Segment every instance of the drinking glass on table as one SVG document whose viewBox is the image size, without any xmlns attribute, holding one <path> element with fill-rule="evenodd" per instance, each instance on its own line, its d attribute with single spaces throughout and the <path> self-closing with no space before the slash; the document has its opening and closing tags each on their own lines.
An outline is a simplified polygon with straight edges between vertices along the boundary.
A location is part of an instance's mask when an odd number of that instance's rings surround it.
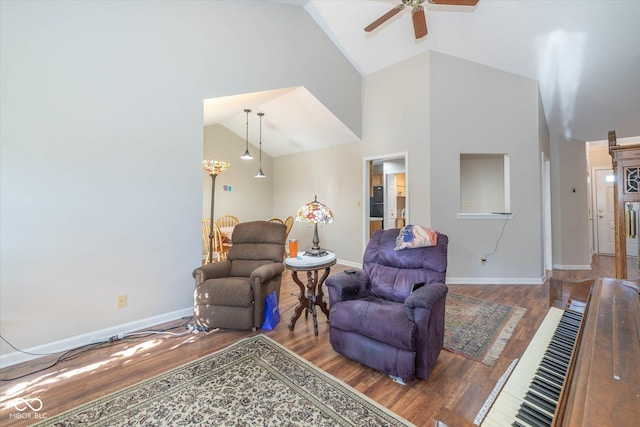
<svg viewBox="0 0 640 427">
<path fill-rule="evenodd" d="M 291 258 L 296 258 L 298 253 L 298 240 L 296 239 L 290 239 L 289 242 L 289 254 Z"/>
</svg>

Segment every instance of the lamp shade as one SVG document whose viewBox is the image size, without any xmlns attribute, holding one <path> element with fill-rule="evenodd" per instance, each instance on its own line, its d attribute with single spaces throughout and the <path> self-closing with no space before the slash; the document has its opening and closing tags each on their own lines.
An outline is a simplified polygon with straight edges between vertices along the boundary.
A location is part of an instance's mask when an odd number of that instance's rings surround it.
<svg viewBox="0 0 640 427">
<path fill-rule="evenodd" d="M 230 165 L 228 162 L 215 160 L 203 160 L 203 166 L 204 170 L 211 175 L 217 175 L 226 170 Z"/>
<path fill-rule="evenodd" d="M 315 196 L 314 200 L 302 206 L 298 211 L 296 215 L 296 222 L 313 223 L 319 223 L 323 224 L 332 223 L 334 219 L 332 211 L 325 205 L 317 201 L 317 196 Z"/>
<path fill-rule="evenodd" d="M 312 242 L 313 246 L 306 251 L 305 250 L 305 255 L 318 257 L 326 255 L 329 252 L 319 246 L 318 228 L 317 224 L 325 224 L 332 223 L 334 219 L 332 211 L 325 205 L 317 201 L 317 196 L 315 196 L 313 201 L 305 204 L 299 209 L 296 215 L 296 221 L 301 222 L 314 224 L 314 234 Z"/>
</svg>

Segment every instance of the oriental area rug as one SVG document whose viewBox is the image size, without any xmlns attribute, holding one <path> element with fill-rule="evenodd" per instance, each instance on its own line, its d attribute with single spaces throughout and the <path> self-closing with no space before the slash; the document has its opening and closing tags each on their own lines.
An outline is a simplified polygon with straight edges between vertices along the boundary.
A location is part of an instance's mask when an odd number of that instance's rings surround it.
<svg viewBox="0 0 640 427">
<path fill-rule="evenodd" d="M 515 327 L 526 311 L 526 309 L 501 304 L 470 297 L 449 293 L 446 300 L 444 349 L 483 363 L 489 366 L 495 366 L 500 355 L 511 336 Z"/>
<path fill-rule="evenodd" d="M 346 384 L 331 376 L 264 335 L 257 335 L 240 341 L 212 354 L 62 414 L 49 418 L 37 426 L 177 426 L 181 425 L 214 426 L 406 426 L 413 425 Z"/>
</svg>

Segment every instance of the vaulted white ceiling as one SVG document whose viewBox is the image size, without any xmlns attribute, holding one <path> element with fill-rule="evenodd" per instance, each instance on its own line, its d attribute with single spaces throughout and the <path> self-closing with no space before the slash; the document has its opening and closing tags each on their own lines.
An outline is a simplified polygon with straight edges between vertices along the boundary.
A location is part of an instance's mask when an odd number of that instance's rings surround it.
<svg viewBox="0 0 640 427">
<path fill-rule="evenodd" d="M 303 87 L 293 87 L 204 100 L 204 125 L 221 124 L 244 139 L 248 138 L 251 145 L 258 146 L 262 139 L 264 152 L 274 157 L 319 149 L 341 144 L 359 141 L 358 137 L 307 90 Z M 261 130 L 258 113 L 263 113 Z M 245 110 L 250 109 L 248 116 Z M 252 153 L 255 159 L 257 153 Z"/>
<path fill-rule="evenodd" d="M 640 0 L 480 0 L 475 7 L 441 6 L 424 3 L 429 34 L 421 40 L 414 39 L 410 8 L 406 9 L 371 33 L 364 33 L 363 28 L 395 6 L 401 0 L 321 0 L 299 1 L 277 1 L 305 9 L 363 75 L 371 73 L 425 51 L 434 50 L 537 80 L 551 133 L 584 141 L 605 140 L 608 130 L 616 130 L 619 138 L 640 136 Z M 263 126 L 269 121 L 268 139 L 263 127 L 264 152 L 274 156 L 320 148 L 324 142 L 341 143 L 358 139 L 303 88 L 290 88 L 270 93 L 247 95 L 225 113 L 204 120 L 207 125 L 217 121 L 245 138 L 245 118 L 243 111 L 250 103 L 257 112 L 262 109 L 265 113 Z M 252 144 L 257 145 L 257 139 L 249 138 Z"/>
</svg>

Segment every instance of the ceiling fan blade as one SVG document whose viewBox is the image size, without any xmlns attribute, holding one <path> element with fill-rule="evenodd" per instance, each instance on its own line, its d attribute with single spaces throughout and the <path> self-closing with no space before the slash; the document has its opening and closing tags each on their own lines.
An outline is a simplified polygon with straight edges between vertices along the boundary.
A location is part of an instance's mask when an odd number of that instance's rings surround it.
<svg viewBox="0 0 640 427">
<path fill-rule="evenodd" d="M 480 1 L 478 0 L 427 0 L 432 4 L 449 5 L 470 6 L 474 6 Z"/>
<path fill-rule="evenodd" d="M 366 27 L 365 26 L 364 31 L 368 32 L 372 31 L 398 13 L 404 9 L 405 5 L 406 4 L 402 4 L 395 7 L 385 14 L 376 20 Z"/>
<path fill-rule="evenodd" d="M 412 14 L 415 36 L 416 40 L 426 36 L 428 32 L 427 30 L 427 26 L 424 12 L 424 8 L 422 6 L 418 6 L 413 9 Z"/>
</svg>

